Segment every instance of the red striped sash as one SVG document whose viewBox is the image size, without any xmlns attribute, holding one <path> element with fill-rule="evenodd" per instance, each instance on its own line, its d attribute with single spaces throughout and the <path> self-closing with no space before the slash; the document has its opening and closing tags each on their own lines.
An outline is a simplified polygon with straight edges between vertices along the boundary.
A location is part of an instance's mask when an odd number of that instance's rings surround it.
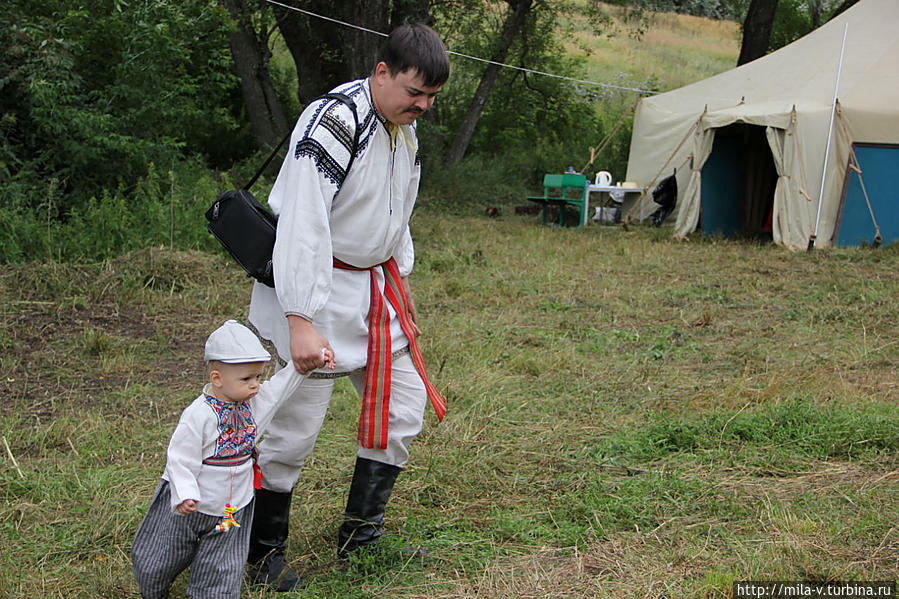
<svg viewBox="0 0 899 599">
<path fill-rule="evenodd" d="M 358 437 L 360 444 L 366 448 L 386 449 L 389 414 L 391 359 L 391 343 L 389 325 L 389 314 L 385 302 L 385 298 L 394 308 L 403 331 L 408 339 L 410 352 L 414 364 L 423 381 L 429 399 L 441 422 L 446 412 L 446 401 L 429 380 L 427 375 L 423 357 L 417 343 L 415 331 L 407 310 L 407 301 L 402 291 L 401 278 L 395 259 L 391 258 L 382 264 L 367 268 L 358 268 L 334 258 L 334 267 L 345 270 L 368 270 L 370 274 L 370 307 L 368 317 L 368 350 L 364 386 L 362 411 L 359 422 Z M 383 295 L 378 286 L 375 270 L 380 266 L 385 276 L 385 285 Z"/>
</svg>

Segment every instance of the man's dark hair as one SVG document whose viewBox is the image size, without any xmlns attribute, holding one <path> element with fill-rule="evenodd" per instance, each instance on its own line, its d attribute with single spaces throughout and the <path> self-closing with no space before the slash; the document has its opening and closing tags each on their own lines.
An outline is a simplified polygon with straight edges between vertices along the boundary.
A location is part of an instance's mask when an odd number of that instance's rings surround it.
<svg viewBox="0 0 899 599">
<path fill-rule="evenodd" d="M 449 77 L 449 60 L 444 44 L 437 34 L 425 24 L 405 24 L 394 29 L 381 49 L 377 61 L 386 63 L 393 76 L 411 69 L 416 69 L 424 80 L 424 85 L 428 87 L 442 86 Z"/>
</svg>

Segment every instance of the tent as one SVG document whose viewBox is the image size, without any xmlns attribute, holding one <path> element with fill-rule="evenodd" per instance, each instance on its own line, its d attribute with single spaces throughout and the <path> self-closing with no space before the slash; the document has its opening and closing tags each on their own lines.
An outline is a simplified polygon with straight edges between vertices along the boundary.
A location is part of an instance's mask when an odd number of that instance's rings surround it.
<svg viewBox="0 0 899 599">
<path fill-rule="evenodd" d="M 678 200 L 674 233 L 681 238 L 701 226 L 705 234 L 769 236 L 774 242 L 796 248 L 832 245 L 846 246 L 899 240 L 899 123 L 899 0 L 862 0 L 821 27 L 776 52 L 726 72 L 667 93 L 641 99 L 636 110 L 626 179 L 648 187 L 676 170 L 679 189 L 684 190 Z"/>
</svg>

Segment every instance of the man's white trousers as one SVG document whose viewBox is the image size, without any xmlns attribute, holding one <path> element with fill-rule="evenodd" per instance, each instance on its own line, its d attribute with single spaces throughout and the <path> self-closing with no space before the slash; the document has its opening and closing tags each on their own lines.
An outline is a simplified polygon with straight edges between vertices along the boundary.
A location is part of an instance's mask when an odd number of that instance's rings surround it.
<svg viewBox="0 0 899 599">
<path fill-rule="evenodd" d="M 274 416 L 258 445 L 259 453 L 258 463 L 263 473 L 263 487 L 272 491 L 285 492 L 291 491 L 299 476 L 305 460 L 311 453 L 327 412 L 334 385 L 335 379 L 305 379 L 292 396 L 286 399 Z M 391 390 L 389 406 L 388 441 L 386 450 L 358 447 L 358 457 L 403 467 L 409 459 L 408 447 L 421 430 L 427 399 L 426 390 L 409 354 L 405 353 L 392 359 Z M 361 398 L 365 371 L 360 370 L 348 375 Z"/>
</svg>

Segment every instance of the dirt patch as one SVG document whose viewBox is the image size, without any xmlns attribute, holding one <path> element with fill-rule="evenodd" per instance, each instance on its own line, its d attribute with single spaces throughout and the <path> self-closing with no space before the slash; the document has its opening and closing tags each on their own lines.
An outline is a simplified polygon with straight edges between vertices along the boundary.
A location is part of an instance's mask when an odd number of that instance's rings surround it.
<svg viewBox="0 0 899 599">
<path fill-rule="evenodd" d="M 5 301 L 0 313 L 0 348 L 3 352 L 0 391 L 9 400 L 0 404 L 0 416 L 15 416 L 22 424 L 50 419 L 71 400 L 120 412 L 122 391 L 135 384 L 159 388 L 164 395 L 194 394 L 202 373 L 202 346 L 208 332 L 221 318 L 216 311 L 240 318 L 234 309 L 250 296 L 246 279 L 221 267 L 216 257 L 194 252 L 173 252 L 151 248 L 107 264 L 85 265 L 43 264 L 30 267 L 4 266 L 0 272 L 0 298 Z M 208 291 L 216 273 L 223 272 L 215 292 Z"/>
<path fill-rule="evenodd" d="M 4 323 L 6 345 L 13 357 L 0 380 L 0 393 L 13 400 L 0 405 L 0 413 L 43 419 L 52 418 L 54 402 L 75 398 L 98 400 L 135 382 L 154 384 L 172 384 L 174 389 L 187 387 L 188 374 L 195 378 L 202 363 L 197 357 L 197 342 L 191 336 L 173 335 L 174 321 L 186 320 L 188 315 L 176 313 L 150 316 L 131 306 L 122 307 L 111 304 L 96 304 L 79 310 L 21 310 Z M 128 356 L 155 351 L 159 353 L 154 360 L 137 360 Z M 164 352 L 158 349 L 164 339 Z"/>
</svg>

